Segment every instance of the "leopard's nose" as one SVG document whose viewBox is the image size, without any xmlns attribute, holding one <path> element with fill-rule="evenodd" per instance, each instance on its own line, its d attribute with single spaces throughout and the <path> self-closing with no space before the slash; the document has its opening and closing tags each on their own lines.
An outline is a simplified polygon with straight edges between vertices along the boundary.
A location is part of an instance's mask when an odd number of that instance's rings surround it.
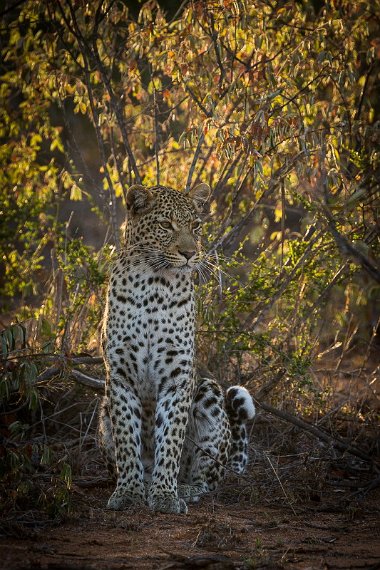
<svg viewBox="0 0 380 570">
<path fill-rule="evenodd" d="M 197 250 L 179 250 L 179 253 L 183 256 L 188 260 L 192 258 L 195 255 L 196 251 Z"/>
</svg>

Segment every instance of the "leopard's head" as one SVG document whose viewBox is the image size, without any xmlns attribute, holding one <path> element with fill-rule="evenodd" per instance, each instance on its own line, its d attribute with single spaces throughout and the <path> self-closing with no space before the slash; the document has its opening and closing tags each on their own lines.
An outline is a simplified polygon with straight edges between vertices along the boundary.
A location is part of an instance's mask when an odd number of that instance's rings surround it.
<svg viewBox="0 0 380 570">
<path fill-rule="evenodd" d="M 139 185 L 133 185 L 127 192 L 127 203 L 126 246 L 129 256 L 138 263 L 143 261 L 156 270 L 173 268 L 187 270 L 194 270 L 200 262 L 201 248 L 200 235 L 203 213 L 211 192 L 208 184 L 202 183 L 186 194 L 168 187 L 158 186 L 149 188 Z"/>
</svg>

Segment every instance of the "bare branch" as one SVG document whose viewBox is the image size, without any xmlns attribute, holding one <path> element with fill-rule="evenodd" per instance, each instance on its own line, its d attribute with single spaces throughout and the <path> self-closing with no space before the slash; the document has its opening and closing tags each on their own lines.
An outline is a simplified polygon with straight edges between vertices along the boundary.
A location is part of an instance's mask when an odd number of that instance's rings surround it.
<svg viewBox="0 0 380 570">
<path fill-rule="evenodd" d="M 156 170 L 156 182 L 158 186 L 160 183 L 160 176 L 159 153 L 159 132 L 158 113 L 157 94 L 153 74 L 151 74 L 153 86 L 153 105 L 154 121 L 155 137 L 154 146 L 155 150 Z"/>
<path fill-rule="evenodd" d="M 120 184 L 121 184 L 124 199 L 125 205 L 126 203 L 126 199 L 127 189 L 124 182 L 124 176 L 122 170 L 115 143 L 114 136 L 114 132 L 112 126 L 110 129 L 110 139 L 113 156 L 118 174 Z"/>
<path fill-rule="evenodd" d="M 194 171 L 200 154 L 202 145 L 204 141 L 205 136 L 203 131 L 202 131 L 198 139 L 197 147 L 196 148 L 190 168 L 185 188 L 185 193 L 188 193 L 191 187 L 191 184 Z"/>
<path fill-rule="evenodd" d="M 97 389 L 103 389 L 105 385 L 105 384 L 104 380 L 92 377 L 77 370 L 71 370 L 70 375 L 78 382 L 89 387 Z"/>
<path fill-rule="evenodd" d="M 221 59 L 220 47 L 218 43 L 218 34 L 216 30 L 215 29 L 215 24 L 214 17 L 212 12 L 209 13 L 210 18 L 211 30 L 211 37 L 213 44 L 217 62 L 220 72 L 219 84 L 221 85 L 225 76 L 225 72 Z"/>
<path fill-rule="evenodd" d="M 192 89 L 185 83 L 185 88 L 187 92 L 188 92 L 192 99 L 197 105 L 207 118 L 211 118 L 214 114 L 212 112 L 207 110 L 206 108 L 197 97 Z"/>
<path fill-rule="evenodd" d="M 330 444 L 340 452 L 346 452 L 372 464 L 374 464 L 374 460 L 367 454 L 336 436 L 329 434 L 297 417 L 286 412 L 254 398 L 258 405 L 263 409 L 289 423 L 290 423 L 323 441 Z"/>
<path fill-rule="evenodd" d="M 380 283 L 380 268 L 372 262 L 368 256 L 363 253 L 348 239 L 338 231 L 336 224 L 336 220 L 327 206 L 321 203 L 320 205 L 327 220 L 327 227 L 334 239 L 340 251 L 345 257 L 349 256 L 357 263 L 376 281 Z"/>
<path fill-rule="evenodd" d="M 281 381 L 285 375 L 287 370 L 282 368 L 276 373 L 274 377 L 269 380 L 265 385 L 260 388 L 256 395 L 256 399 L 259 401 L 263 398 L 267 396 Z"/>
</svg>

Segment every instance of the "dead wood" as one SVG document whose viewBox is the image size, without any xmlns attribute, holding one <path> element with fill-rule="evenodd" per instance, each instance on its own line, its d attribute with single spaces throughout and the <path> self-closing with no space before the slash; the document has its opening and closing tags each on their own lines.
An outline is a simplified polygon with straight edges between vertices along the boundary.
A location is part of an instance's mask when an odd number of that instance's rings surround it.
<svg viewBox="0 0 380 570">
<path fill-rule="evenodd" d="M 311 434 L 321 440 L 332 445 L 336 449 L 341 452 L 346 452 L 374 465 L 375 467 L 374 459 L 364 452 L 341 439 L 336 436 L 327 433 L 297 417 L 287 412 L 278 409 L 264 402 L 258 400 L 254 398 L 258 405 L 263 409 L 287 422 L 292 424 L 301 429 Z"/>
<path fill-rule="evenodd" d="M 89 387 L 97 389 L 103 389 L 105 385 L 105 384 L 104 380 L 92 377 L 77 370 L 73 369 L 72 371 L 71 369 L 70 375 L 78 382 Z"/>
</svg>

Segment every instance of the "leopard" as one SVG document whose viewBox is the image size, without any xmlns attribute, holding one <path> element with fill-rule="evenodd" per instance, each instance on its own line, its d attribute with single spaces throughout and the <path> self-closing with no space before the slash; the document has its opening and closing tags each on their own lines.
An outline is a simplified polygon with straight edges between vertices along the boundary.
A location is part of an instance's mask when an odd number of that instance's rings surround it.
<svg viewBox="0 0 380 570">
<path fill-rule="evenodd" d="M 202 224 L 211 192 L 210 186 L 203 182 L 187 192 L 160 185 L 151 187 L 135 184 L 130 187 L 126 196 L 127 217 L 123 245 L 112 268 L 105 306 L 103 334 L 103 350 L 106 373 L 105 395 L 101 403 L 98 429 L 99 443 L 109 470 L 116 480 L 116 486 L 107 503 L 109 509 L 120 510 L 147 505 L 150 511 L 164 513 L 187 513 L 189 503 L 195 503 L 205 494 L 216 489 L 227 468 L 240 475 L 248 462 L 248 441 L 247 422 L 255 416 L 255 406 L 247 389 L 242 386 L 231 386 L 225 391 L 210 373 L 202 371 L 202 366 L 197 363 L 195 342 L 196 320 L 195 277 L 205 259 L 201 243 Z"/>
</svg>

